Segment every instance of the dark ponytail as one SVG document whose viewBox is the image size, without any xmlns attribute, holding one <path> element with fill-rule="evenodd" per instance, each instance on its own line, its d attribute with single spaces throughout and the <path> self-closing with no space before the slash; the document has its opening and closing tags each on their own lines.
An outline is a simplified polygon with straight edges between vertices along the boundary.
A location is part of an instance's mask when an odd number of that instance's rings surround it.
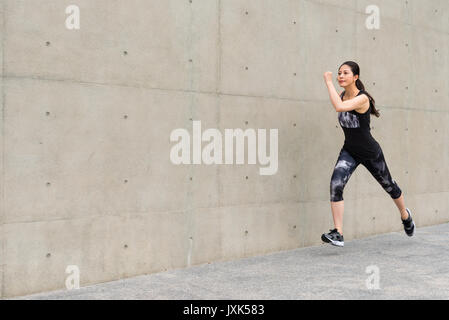
<svg viewBox="0 0 449 320">
<path fill-rule="evenodd" d="M 380 112 L 376 109 L 375 105 L 375 101 L 373 97 L 367 92 L 366 93 L 365 88 L 361 80 L 358 78 L 355 83 L 357 88 L 362 91 L 364 91 L 367 95 L 370 101 L 371 107 L 371 114 L 375 115 L 376 117 L 380 117 Z M 354 76 L 358 74 L 360 78 L 360 69 L 357 63 L 352 61 L 348 61 L 344 63 L 340 66 L 341 69 L 341 66 L 346 65 L 350 67 L 352 71 Z"/>
</svg>

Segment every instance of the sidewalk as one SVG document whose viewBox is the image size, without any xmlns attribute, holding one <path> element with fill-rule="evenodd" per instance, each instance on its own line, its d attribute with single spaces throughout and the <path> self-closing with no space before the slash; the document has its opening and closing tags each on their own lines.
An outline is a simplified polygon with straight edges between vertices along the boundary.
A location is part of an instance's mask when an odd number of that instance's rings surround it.
<svg viewBox="0 0 449 320">
<path fill-rule="evenodd" d="M 295 299 L 449 299 L 449 223 L 417 229 L 414 237 L 409 238 L 403 232 L 386 234 L 358 240 L 347 241 L 343 249 L 326 244 L 233 261 L 208 264 L 100 284 L 69 291 L 65 290 L 12 298 L 17 299 L 191 299 Z M 375 273 L 378 269 L 379 289 L 368 289 L 376 285 Z"/>
</svg>

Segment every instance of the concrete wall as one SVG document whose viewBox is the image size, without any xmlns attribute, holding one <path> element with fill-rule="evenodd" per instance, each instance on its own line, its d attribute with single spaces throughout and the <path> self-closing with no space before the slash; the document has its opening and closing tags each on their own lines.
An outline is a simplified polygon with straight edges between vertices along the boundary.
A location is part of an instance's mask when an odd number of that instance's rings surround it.
<svg viewBox="0 0 449 320">
<path fill-rule="evenodd" d="M 81 286 L 147 273 L 319 244 L 321 234 L 333 226 L 329 201 L 329 181 L 344 138 L 321 75 L 328 69 L 336 74 L 340 63 L 353 59 L 361 65 L 361 79 L 376 101 L 382 117 L 372 119 L 372 133 L 382 146 L 391 174 L 400 186 L 419 226 L 449 222 L 449 2 L 445 0 L 168 0 L 1 0 L 1 147 L 2 152 L 0 248 L 1 296 L 6 297 L 64 288 L 67 265 L 79 266 Z M 201 120 L 202 128 L 279 128 L 279 169 L 275 176 L 260 176 L 258 165 L 175 165 L 170 162 L 170 132 L 177 128 L 191 129 L 193 120 Z M 403 227 L 393 201 L 362 165 L 356 170 L 345 190 L 345 240 L 399 230 Z M 81 30 L 67 30 L 65 8 L 74 3 L 81 9 Z M 380 30 L 367 30 L 365 8 L 372 3 L 381 9 Z"/>
</svg>

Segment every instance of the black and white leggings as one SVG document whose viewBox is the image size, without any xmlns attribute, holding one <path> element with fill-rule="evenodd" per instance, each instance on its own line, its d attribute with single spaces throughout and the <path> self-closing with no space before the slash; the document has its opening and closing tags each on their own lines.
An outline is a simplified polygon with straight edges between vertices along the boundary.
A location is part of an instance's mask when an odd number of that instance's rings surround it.
<svg viewBox="0 0 449 320">
<path fill-rule="evenodd" d="M 342 148 L 341 150 L 332 175 L 330 185 L 330 197 L 332 202 L 343 201 L 343 190 L 350 177 L 359 164 L 364 165 L 373 176 L 380 184 L 385 191 L 394 199 L 400 198 L 402 192 L 398 185 L 392 178 L 386 164 L 382 150 L 376 159 L 361 161 L 354 159 L 349 153 L 349 152 Z"/>
</svg>

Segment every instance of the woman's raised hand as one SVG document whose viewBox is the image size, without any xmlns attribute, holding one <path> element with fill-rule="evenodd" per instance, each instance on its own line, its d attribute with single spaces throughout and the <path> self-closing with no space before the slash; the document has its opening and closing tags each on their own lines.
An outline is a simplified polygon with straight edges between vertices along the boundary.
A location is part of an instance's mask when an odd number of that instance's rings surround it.
<svg viewBox="0 0 449 320">
<path fill-rule="evenodd" d="M 324 79 L 326 83 L 328 82 L 332 82 L 332 72 L 327 71 L 327 72 L 324 73 Z"/>
</svg>

